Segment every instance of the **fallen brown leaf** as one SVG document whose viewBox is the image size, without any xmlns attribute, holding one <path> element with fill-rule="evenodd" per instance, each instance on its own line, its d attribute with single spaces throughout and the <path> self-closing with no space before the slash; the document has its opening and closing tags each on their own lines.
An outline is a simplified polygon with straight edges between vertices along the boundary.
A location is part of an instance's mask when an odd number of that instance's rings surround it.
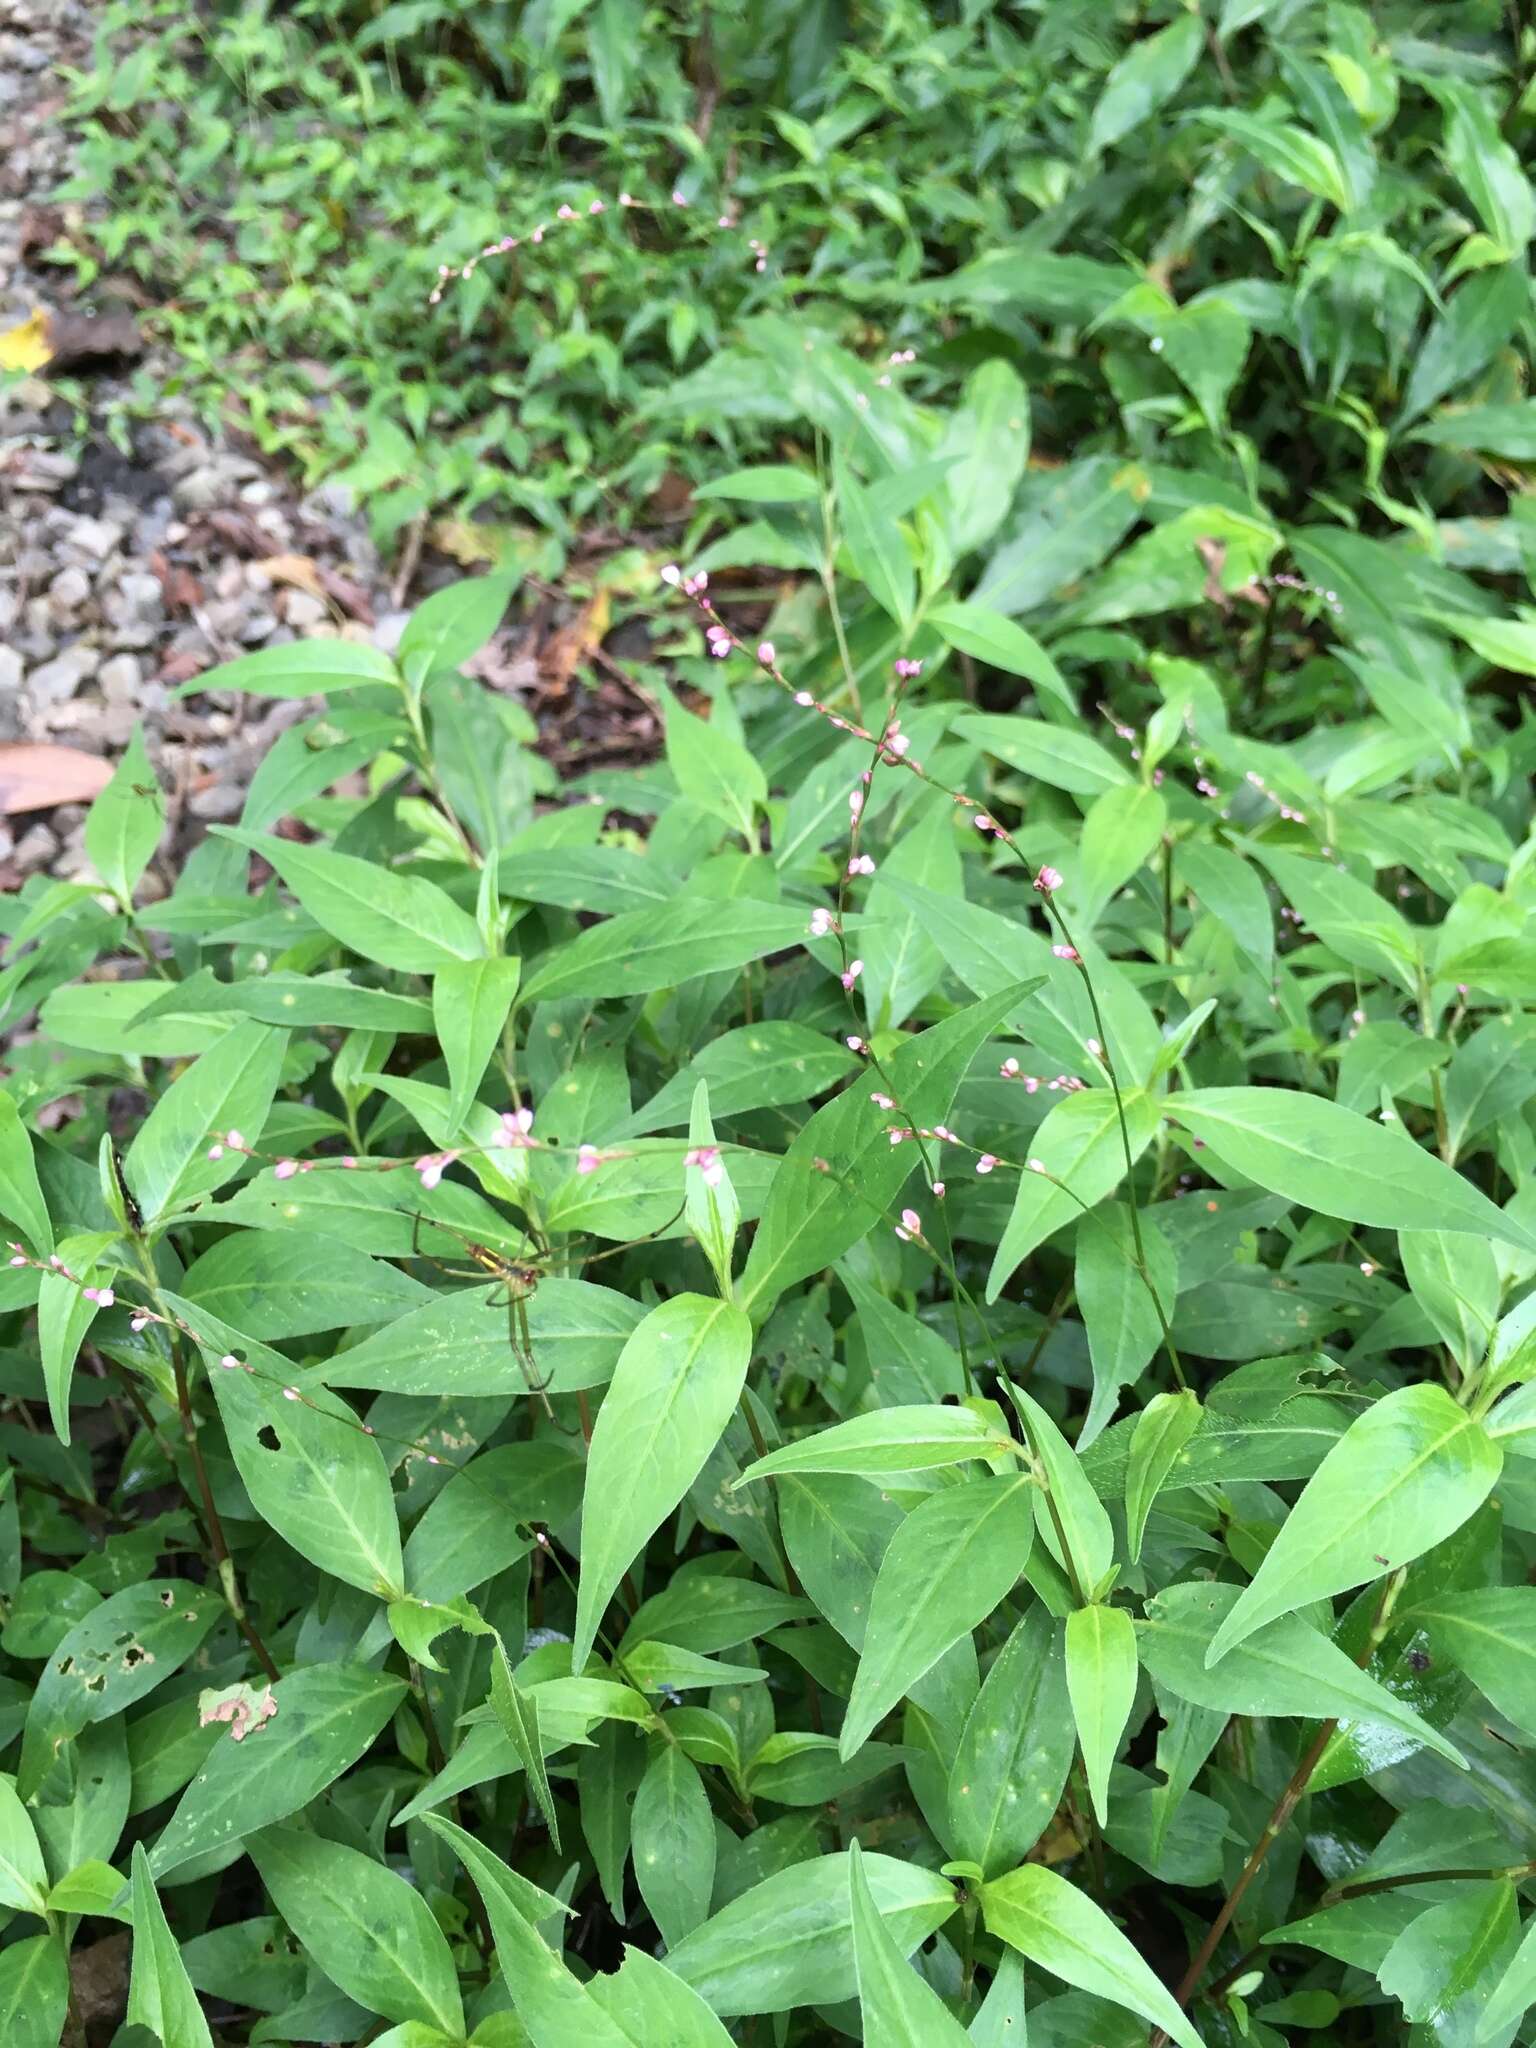
<svg viewBox="0 0 1536 2048">
<path fill-rule="evenodd" d="M 163 602 L 168 612 L 189 612 L 203 600 L 203 589 L 197 577 L 186 567 L 171 562 L 159 549 L 150 555 L 150 568 L 161 584 Z"/>
<path fill-rule="evenodd" d="M 95 797 L 111 777 L 111 765 L 101 757 L 59 745 L 19 742 L 0 744 L 0 815 L 9 816 L 52 808 L 60 804 L 87 802 Z"/>
<path fill-rule="evenodd" d="M 327 595 L 318 565 L 312 558 L 298 554 L 286 553 L 259 558 L 258 566 L 275 582 L 295 587 L 323 600 Z"/>
</svg>

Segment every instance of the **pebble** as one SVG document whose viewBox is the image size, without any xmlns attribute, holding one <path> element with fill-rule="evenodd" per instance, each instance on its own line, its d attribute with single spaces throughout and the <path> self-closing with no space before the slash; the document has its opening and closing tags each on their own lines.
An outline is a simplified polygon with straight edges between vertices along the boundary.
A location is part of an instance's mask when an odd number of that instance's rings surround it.
<svg viewBox="0 0 1536 2048">
<path fill-rule="evenodd" d="M 90 578 L 82 568 L 71 564 L 59 572 L 52 580 L 49 587 L 50 607 L 53 614 L 61 623 L 68 624 L 90 598 L 92 587 Z"/>
<path fill-rule="evenodd" d="M 325 623 L 328 616 L 327 608 L 323 600 L 307 591 L 293 590 L 287 596 L 285 607 L 286 623 L 300 632 Z"/>
<path fill-rule="evenodd" d="M 100 518 L 82 517 L 75 520 L 70 528 L 69 537 L 70 543 L 97 561 L 103 561 L 123 543 L 124 528 L 115 522 Z"/>
<path fill-rule="evenodd" d="M 143 683 L 143 666 L 135 654 L 124 652 L 116 655 L 102 664 L 97 677 L 97 684 L 108 703 L 133 704 L 139 698 Z"/>
<path fill-rule="evenodd" d="M 83 682 L 94 673 L 97 665 L 97 651 L 78 642 L 56 658 L 32 670 L 26 680 L 26 691 L 35 708 L 52 707 L 72 697 Z"/>
</svg>

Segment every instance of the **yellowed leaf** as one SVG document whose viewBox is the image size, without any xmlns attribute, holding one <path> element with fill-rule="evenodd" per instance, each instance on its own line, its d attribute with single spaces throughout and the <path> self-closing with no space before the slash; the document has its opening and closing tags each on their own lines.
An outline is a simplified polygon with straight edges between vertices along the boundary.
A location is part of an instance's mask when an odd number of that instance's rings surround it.
<svg viewBox="0 0 1536 2048">
<path fill-rule="evenodd" d="M 37 370 L 49 361 L 53 352 L 49 336 L 49 324 L 46 309 L 38 308 L 24 321 L 0 334 L 0 370 L 30 372 Z"/>
</svg>

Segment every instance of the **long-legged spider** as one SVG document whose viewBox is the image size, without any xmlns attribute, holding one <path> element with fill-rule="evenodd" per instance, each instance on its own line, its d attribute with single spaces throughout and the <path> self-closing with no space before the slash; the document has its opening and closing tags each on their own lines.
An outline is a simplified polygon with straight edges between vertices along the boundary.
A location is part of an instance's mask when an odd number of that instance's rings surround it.
<svg viewBox="0 0 1536 2048">
<path fill-rule="evenodd" d="M 487 1299 L 487 1306 L 507 1308 L 509 1345 L 531 1393 L 539 1398 L 549 1420 L 564 1431 L 567 1427 L 558 1421 L 547 1393 L 553 1376 L 540 1377 L 533 1353 L 526 1306 L 544 1273 L 551 1253 L 543 1246 L 534 1255 L 515 1258 L 486 1247 L 448 1223 L 413 1212 L 412 1253 L 449 1277 L 471 1280 L 493 1278 L 500 1286 Z M 441 1259 L 421 1247 L 422 1225 L 434 1230 L 444 1230 L 459 1240 L 471 1265 L 459 1266 Z"/>
</svg>

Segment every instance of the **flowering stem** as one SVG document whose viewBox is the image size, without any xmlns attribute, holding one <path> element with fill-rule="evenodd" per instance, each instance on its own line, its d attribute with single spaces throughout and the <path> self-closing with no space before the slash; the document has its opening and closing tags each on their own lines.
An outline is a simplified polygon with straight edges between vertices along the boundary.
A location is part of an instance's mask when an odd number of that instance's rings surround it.
<svg viewBox="0 0 1536 2048">
<path fill-rule="evenodd" d="M 1112 1091 L 1125 1164 L 1127 1197 L 1136 1265 L 1155 1310 L 1167 1354 L 1180 1389 L 1188 1387 L 1160 1295 L 1152 1280 L 1141 1230 L 1139 1205 L 1134 1185 L 1134 1162 L 1123 1098 L 1106 1028 L 1088 966 L 1072 939 L 1071 932 L 1051 890 L 1040 891 L 1049 917 L 1055 922 L 1083 980 L 1094 1023 L 1100 1059 Z"/>
</svg>

